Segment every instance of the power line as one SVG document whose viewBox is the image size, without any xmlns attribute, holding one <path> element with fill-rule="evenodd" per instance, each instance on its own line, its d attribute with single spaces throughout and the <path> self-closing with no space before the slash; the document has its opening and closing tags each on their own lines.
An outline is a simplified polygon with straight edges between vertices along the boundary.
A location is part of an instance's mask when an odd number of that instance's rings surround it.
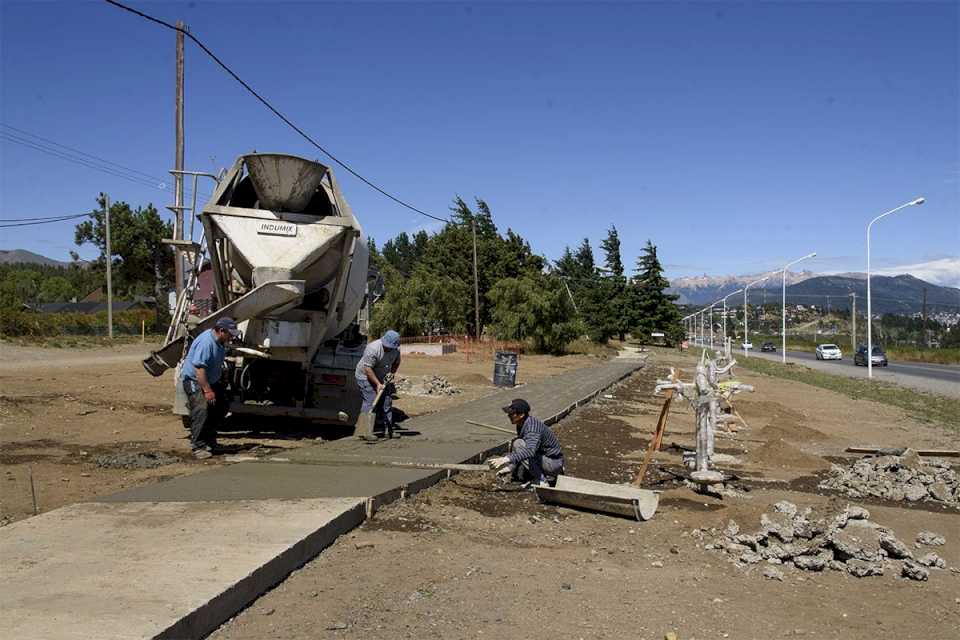
<svg viewBox="0 0 960 640">
<path fill-rule="evenodd" d="M 161 179 L 98 157 L 46 139 L 31 133 L 25 132 L 21 135 L 22 130 L 3 124 L 2 126 L 16 132 L 0 131 L 0 138 L 70 162 L 127 180 L 140 185 L 167 191 L 173 192 L 173 188 Z M 198 190 L 197 195 L 210 197 Z"/>
<path fill-rule="evenodd" d="M 0 224 L 0 228 L 19 227 L 39 225 L 65 221 L 79 218 L 92 216 L 91 212 L 86 214 L 70 215 L 61 217 L 28 222 L 23 222 L 8 224 Z"/>
<path fill-rule="evenodd" d="M 93 215 L 89 213 L 83 214 L 63 214 L 56 216 L 37 217 L 25 218 L 0 218 L 0 222 L 22 222 L 45 221 L 49 221 L 63 219 L 67 219 L 71 217 L 80 217 L 86 215 Z"/>
<path fill-rule="evenodd" d="M 404 207 L 431 219 L 447 223 L 452 223 L 449 219 L 436 216 L 422 210 L 393 195 L 363 176 L 318 143 L 309 135 L 284 115 L 256 91 L 190 32 L 157 18 L 125 5 L 115 0 L 104 0 L 109 4 L 174 31 L 182 33 L 193 42 L 219 66 L 277 117 L 308 142 L 352 175 L 382 195 Z"/>
</svg>

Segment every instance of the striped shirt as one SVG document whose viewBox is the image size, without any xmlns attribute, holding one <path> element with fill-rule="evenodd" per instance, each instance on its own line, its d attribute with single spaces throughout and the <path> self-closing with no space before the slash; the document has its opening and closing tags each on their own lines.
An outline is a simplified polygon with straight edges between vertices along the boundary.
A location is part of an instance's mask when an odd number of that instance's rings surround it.
<svg viewBox="0 0 960 640">
<path fill-rule="evenodd" d="M 540 420 L 528 415 L 518 430 L 518 437 L 524 440 L 525 446 L 521 451 L 508 454 L 511 463 L 516 464 L 535 456 L 545 456 L 551 458 L 559 458 L 563 455 L 559 441 L 555 434 Z"/>
</svg>

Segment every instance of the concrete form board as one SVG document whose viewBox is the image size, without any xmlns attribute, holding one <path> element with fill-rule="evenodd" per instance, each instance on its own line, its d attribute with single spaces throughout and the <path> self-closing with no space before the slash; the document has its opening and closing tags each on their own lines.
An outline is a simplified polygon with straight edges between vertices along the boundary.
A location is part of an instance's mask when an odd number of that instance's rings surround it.
<svg viewBox="0 0 960 640">
<path fill-rule="evenodd" d="M 232 502 L 76 504 L 0 528 L 0 553 L 3 559 L 4 586 L 0 592 L 0 636 L 7 638 L 50 639 L 202 638 L 364 519 L 364 498 L 329 498 L 323 499 Z"/>
</svg>

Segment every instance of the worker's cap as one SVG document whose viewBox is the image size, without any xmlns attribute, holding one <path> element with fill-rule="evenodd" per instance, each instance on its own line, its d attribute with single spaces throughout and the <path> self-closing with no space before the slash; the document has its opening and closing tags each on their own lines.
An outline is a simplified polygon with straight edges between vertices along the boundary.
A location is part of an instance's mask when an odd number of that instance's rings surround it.
<svg viewBox="0 0 960 640">
<path fill-rule="evenodd" d="M 392 349 L 398 349 L 400 345 L 400 337 L 399 333 L 393 330 L 388 330 L 383 335 L 381 339 L 383 346 Z"/>
<path fill-rule="evenodd" d="M 527 401 L 520 399 L 514 399 L 509 405 L 502 407 L 502 410 L 509 415 L 520 415 L 529 414 L 531 409 Z"/>
<path fill-rule="evenodd" d="M 239 335 L 239 331 L 236 323 L 231 317 L 221 317 L 216 322 L 214 326 L 217 329 L 227 331 L 229 332 L 231 336 L 235 337 Z"/>
</svg>

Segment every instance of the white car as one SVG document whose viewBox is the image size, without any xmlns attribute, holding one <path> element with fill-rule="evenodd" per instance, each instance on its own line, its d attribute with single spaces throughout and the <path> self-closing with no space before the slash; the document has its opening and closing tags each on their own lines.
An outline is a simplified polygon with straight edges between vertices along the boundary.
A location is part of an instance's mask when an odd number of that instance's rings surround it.
<svg viewBox="0 0 960 640">
<path fill-rule="evenodd" d="M 842 360 L 842 353 L 839 347 L 833 344 L 821 344 L 816 347 L 815 355 L 817 360 Z"/>
</svg>

